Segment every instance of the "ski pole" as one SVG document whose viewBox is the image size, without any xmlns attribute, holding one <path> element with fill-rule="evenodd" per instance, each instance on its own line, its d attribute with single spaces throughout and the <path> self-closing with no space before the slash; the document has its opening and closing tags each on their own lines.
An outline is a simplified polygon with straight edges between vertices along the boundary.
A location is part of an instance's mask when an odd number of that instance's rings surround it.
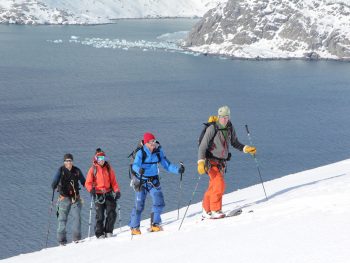
<svg viewBox="0 0 350 263">
<path fill-rule="evenodd" d="M 89 225 L 88 230 L 88 238 L 90 239 L 91 224 L 92 218 L 92 214 L 93 200 L 93 198 L 94 200 L 93 195 L 91 195 L 90 209 L 89 216 L 89 220 L 88 227 Z"/>
<path fill-rule="evenodd" d="M 180 178 L 179 188 L 178 199 L 178 211 L 177 220 L 179 220 L 179 211 L 181 202 L 182 188 L 182 183 L 183 173 L 181 173 Z M 183 166 L 183 164 L 184 163 L 180 162 L 180 165 Z"/>
<path fill-rule="evenodd" d="M 119 225 L 119 229 L 120 233 L 122 232 L 121 229 L 121 209 L 119 203 L 120 202 L 117 202 L 118 216 L 119 220 L 118 218 Z"/>
<path fill-rule="evenodd" d="M 179 230 L 180 230 L 182 225 L 185 218 L 190 205 L 191 204 L 197 190 L 201 176 L 199 176 L 197 180 L 197 182 L 194 190 L 192 194 L 192 196 L 189 202 L 184 215 L 180 225 L 178 229 Z"/>
<path fill-rule="evenodd" d="M 47 248 L 48 240 L 50 229 L 51 218 L 53 207 L 54 193 L 55 189 L 53 189 L 51 203 L 49 213 L 48 224 L 48 228 L 46 237 L 45 248 Z"/>
<path fill-rule="evenodd" d="M 255 161 L 258 172 L 260 179 L 264 192 L 266 199 L 267 202 L 268 200 L 268 199 L 265 189 L 262 178 L 258 162 L 256 157 L 254 153 L 253 157 Z M 247 135 L 251 145 L 253 145 L 252 141 L 248 127 L 247 123 L 245 126 L 247 133 Z"/>
</svg>

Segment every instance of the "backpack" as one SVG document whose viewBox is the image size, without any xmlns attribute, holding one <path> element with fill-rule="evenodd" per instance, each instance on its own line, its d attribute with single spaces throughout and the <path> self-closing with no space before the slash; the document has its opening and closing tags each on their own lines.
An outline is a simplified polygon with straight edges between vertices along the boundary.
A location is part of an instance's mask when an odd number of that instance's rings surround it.
<svg viewBox="0 0 350 263">
<path fill-rule="evenodd" d="M 75 169 L 75 167 L 72 168 L 70 177 L 66 176 L 64 172 L 64 166 L 61 166 L 60 171 L 61 169 L 61 173 L 57 187 L 57 191 L 62 195 L 72 197 L 76 195 L 76 194 L 80 189 L 78 181 L 79 179 L 80 174 L 79 173 L 79 169 Z"/>
<path fill-rule="evenodd" d="M 213 138 L 211 138 L 208 149 L 209 148 L 210 148 L 214 138 L 215 137 L 218 130 L 216 123 L 218 119 L 218 117 L 216 116 L 210 116 L 207 123 L 203 123 L 204 126 L 198 139 L 198 147 L 199 147 L 204 136 L 208 127 L 212 125 L 216 126 L 215 127 L 215 132 Z"/>
<path fill-rule="evenodd" d="M 206 158 L 214 158 L 209 150 L 212 146 L 214 139 L 216 135 L 219 130 L 227 130 L 231 135 L 232 133 L 232 123 L 229 121 L 227 125 L 227 128 L 221 129 L 220 129 L 216 123 L 218 120 L 218 116 L 212 115 L 213 116 L 209 116 L 208 121 L 207 123 L 203 123 L 204 126 L 202 130 L 198 139 L 198 147 L 199 147 L 202 141 L 207 129 L 211 126 L 214 125 L 215 129 L 215 132 L 213 136 L 210 140 L 208 146 L 208 147 L 206 150 Z M 230 151 L 228 154 L 228 158 L 225 160 L 229 161 L 231 156 L 231 155 Z"/>
<path fill-rule="evenodd" d="M 158 163 L 161 161 L 160 152 L 161 144 L 157 141 L 155 142 L 159 145 L 158 146 L 154 153 L 156 153 L 158 160 L 157 162 L 145 162 L 146 157 L 147 159 L 147 153 L 143 150 L 144 143 L 142 139 L 138 144 L 136 148 L 131 152 L 127 158 L 130 158 L 129 171 L 129 179 L 132 179 L 133 176 L 136 176 L 136 172 L 132 169 L 132 166 L 134 162 L 137 153 L 140 149 L 142 152 L 142 164 L 153 164 Z"/>
</svg>

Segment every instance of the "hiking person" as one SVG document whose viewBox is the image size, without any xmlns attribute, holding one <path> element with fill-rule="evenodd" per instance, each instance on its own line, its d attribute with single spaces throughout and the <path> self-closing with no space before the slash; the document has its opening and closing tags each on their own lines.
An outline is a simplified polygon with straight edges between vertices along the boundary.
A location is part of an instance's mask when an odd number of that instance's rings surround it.
<svg viewBox="0 0 350 263">
<path fill-rule="evenodd" d="M 95 233 L 96 237 L 99 238 L 112 237 L 113 233 L 114 226 L 116 219 L 117 215 L 116 210 L 116 204 L 117 200 L 121 197 L 119 186 L 116 177 L 115 172 L 112 167 L 107 161 L 106 157 L 105 152 L 98 148 L 95 153 L 93 160 L 93 165 L 89 170 L 87 176 L 85 186 L 87 190 L 93 196 L 95 203 L 96 216 Z"/>
<path fill-rule="evenodd" d="M 226 171 L 226 162 L 230 159 L 231 155 L 229 152 L 229 145 L 231 145 L 238 150 L 255 155 L 256 151 L 256 148 L 251 146 L 245 145 L 239 142 L 234 128 L 230 120 L 230 110 L 228 106 L 223 106 L 218 109 L 218 117 L 214 118 L 213 125 L 207 125 L 204 135 L 199 144 L 198 157 L 198 172 L 200 175 L 207 173 L 209 177 L 209 185 L 207 190 L 204 195 L 202 203 L 203 210 L 202 217 L 215 219 L 225 217 L 225 215 L 222 211 L 222 199 L 225 189 L 224 175 Z"/>
<path fill-rule="evenodd" d="M 178 174 L 184 173 L 185 169 L 183 165 L 178 166 L 173 164 L 167 159 L 163 150 L 158 141 L 156 141 L 155 137 L 152 133 L 146 132 L 143 136 L 143 146 L 137 151 L 132 167 L 135 176 L 131 182 L 135 191 L 135 202 L 131 214 L 129 225 L 130 226 L 132 235 L 137 235 L 141 234 L 140 228 L 141 214 L 144 209 L 144 206 L 147 194 L 148 192 L 152 199 L 152 214 L 150 232 L 157 232 L 162 230 L 161 225 L 161 214 L 165 206 L 164 197 L 161 189 L 159 177 L 159 171 L 158 162 L 163 166 L 165 170 L 171 173 Z"/>
<path fill-rule="evenodd" d="M 79 182 L 83 187 L 85 183 L 85 179 L 83 174 L 79 168 L 73 165 L 73 155 L 69 153 L 64 155 L 64 165 L 59 168 L 56 174 L 53 179 L 52 186 L 53 191 L 57 188 L 59 195 L 57 206 L 57 216 L 58 220 L 57 237 L 58 241 L 60 245 L 64 245 L 67 243 L 66 234 L 66 227 L 68 215 L 70 211 L 72 211 L 73 219 L 73 242 L 78 242 L 81 238 L 81 211 L 83 202 L 79 194 L 80 187 L 79 186 Z"/>
</svg>

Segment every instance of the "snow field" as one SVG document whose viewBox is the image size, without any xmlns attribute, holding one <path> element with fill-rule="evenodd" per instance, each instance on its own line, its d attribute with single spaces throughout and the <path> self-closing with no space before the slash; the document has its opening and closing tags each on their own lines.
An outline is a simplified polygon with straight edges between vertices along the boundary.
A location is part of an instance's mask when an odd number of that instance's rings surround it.
<svg viewBox="0 0 350 263">
<path fill-rule="evenodd" d="M 348 223 L 350 218 L 350 159 L 318 168 L 290 175 L 264 183 L 269 198 L 267 202 L 260 184 L 224 195 L 223 210 L 227 211 L 239 206 L 243 206 L 243 213 L 239 216 L 215 220 L 209 220 L 201 221 L 201 203 L 191 205 L 180 231 L 178 229 L 181 220 L 177 220 L 177 210 L 162 215 L 164 231 L 156 233 L 149 233 L 145 230 L 149 225 L 149 219 L 141 222 L 142 235 L 131 238 L 129 228 L 125 225 L 120 233 L 118 228 L 114 229 L 116 236 L 103 240 L 90 239 L 78 244 L 69 244 L 64 247 L 56 247 L 25 255 L 18 256 L 3 260 L 3 262 L 34 262 L 64 262 L 74 257 L 74 261 L 87 263 L 114 259 L 123 262 L 135 262 L 141 255 L 143 262 L 165 261 L 169 263 L 188 262 L 211 262 L 215 261 L 248 263 L 252 262 L 259 263 L 302 262 L 327 263 L 331 262 L 342 263 L 348 262 L 350 239 L 349 233 L 350 227 Z M 181 218 L 187 207 L 183 207 L 180 211 Z"/>
</svg>

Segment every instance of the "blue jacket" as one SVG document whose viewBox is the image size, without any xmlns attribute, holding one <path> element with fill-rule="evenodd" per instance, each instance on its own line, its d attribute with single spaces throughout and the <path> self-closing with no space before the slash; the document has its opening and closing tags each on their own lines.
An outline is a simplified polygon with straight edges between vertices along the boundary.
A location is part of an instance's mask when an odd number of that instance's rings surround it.
<svg viewBox="0 0 350 263">
<path fill-rule="evenodd" d="M 143 164 L 142 161 L 142 154 L 143 156 L 142 149 L 141 149 L 137 152 L 132 166 L 132 168 L 139 176 L 139 171 L 141 167 L 145 170 L 143 176 L 141 177 L 148 177 L 155 176 L 159 174 L 158 162 L 160 162 L 166 171 L 176 174 L 178 174 L 179 167 L 178 166 L 171 163 L 166 157 L 161 147 L 160 146 L 157 150 L 156 148 L 152 154 L 145 144 L 143 147 L 143 149 L 146 154 L 146 157 Z M 159 161 L 158 155 L 159 155 L 160 159 Z"/>
</svg>

